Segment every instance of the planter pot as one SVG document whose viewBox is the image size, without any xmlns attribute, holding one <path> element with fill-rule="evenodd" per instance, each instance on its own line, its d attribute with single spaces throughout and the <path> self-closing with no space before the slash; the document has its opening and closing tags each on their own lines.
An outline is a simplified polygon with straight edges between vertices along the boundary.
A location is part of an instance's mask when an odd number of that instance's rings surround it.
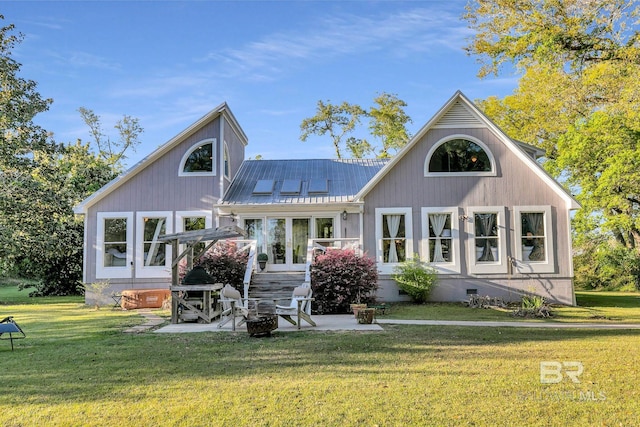
<svg viewBox="0 0 640 427">
<path fill-rule="evenodd" d="M 358 318 L 358 314 L 360 310 L 363 310 L 367 308 L 367 304 L 350 304 L 350 307 L 356 319 Z"/>
<path fill-rule="evenodd" d="M 361 324 L 372 324 L 375 316 L 375 308 L 366 308 L 358 311 L 357 318 L 358 323 Z"/>
<path fill-rule="evenodd" d="M 265 271 L 264 270 L 266 266 L 266 261 L 259 261 L 258 263 L 261 271 Z"/>
</svg>

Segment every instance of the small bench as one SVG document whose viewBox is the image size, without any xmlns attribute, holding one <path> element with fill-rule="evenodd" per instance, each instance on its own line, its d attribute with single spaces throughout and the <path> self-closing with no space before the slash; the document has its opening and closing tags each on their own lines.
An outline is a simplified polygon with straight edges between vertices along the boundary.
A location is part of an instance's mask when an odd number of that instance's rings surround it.
<svg viewBox="0 0 640 427">
<path fill-rule="evenodd" d="M 15 339 L 21 339 L 26 338 L 26 334 L 22 330 L 18 324 L 13 321 L 13 316 L 9 316 L 0 321 L 0 339 L 7 339 L 11 341 L 11 347 L 12 351 L 14 350 L 13 341 Z M 5 336 L 3 337 L 4 334 L 9 334 L 8 338 Z M 18 336 L 13 336 L 13 334 L 21 334 Z"/>
</svg>

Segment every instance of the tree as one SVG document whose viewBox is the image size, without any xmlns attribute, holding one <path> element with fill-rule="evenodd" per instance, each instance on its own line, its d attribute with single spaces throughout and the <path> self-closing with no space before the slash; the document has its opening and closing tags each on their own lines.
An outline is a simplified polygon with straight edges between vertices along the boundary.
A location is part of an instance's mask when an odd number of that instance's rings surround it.
<svg viewBox="0 0 640 427">
<path fill-rule="evenodd" d="M 41 168 L 39 173 L 47 179 L 52 170 L 42 167 L 42 160 L 58 153 L 60 148 L 41 127 L 34 124 L 33 119 L 37 114 L 48 110 L 51 100 L 42 98 L 36 90 L 36 82 L 19 77 L 21 65 L 11 57 L 14 46 L 22 40 L 22 35 L 14 33 L 14 25 L 0 27 L 0 82 L 2 89 L 0 93 L 0 258 L 5 268 L 21 264 L 29 266 L 29 254 L 37 251 L 42 245 L 37 235 L 26 231 L 23 226 L 28 223 L 39 225 L 43 219 L 40 214 L 50 201 L 51 196 L 33 174 L 36 169 Z"/>
<path fill-rule="evenodd" d="M 517 90 L 503 99 L 490 98 L 480 103 L 481 108 L 512 137 L 544 148 L 546 156 L 545 168 L 574 190 L 583 208 L 577 212 L 573 222 L 576 239 L 574 246 L 581 255 L 594 250 L 593 241 L 600 241 L 596 251 L 614 253 L 620 247 L 634 250 L 640 255 L 640 164 L 637 160 L 640 152 L 640 34 L 635 28 L 640 10 L 638 1 L 602 0 L 524 0 L 515 2 L 504 0 L 485 0 L 469 4 L 466 16 L 471 26 L 477 33 L 467 48 L 468 52 L 480 56 L 482 64 L 479 75 L 498 74 L 503 64 L 512 63 L 522 74 Z M 588 259 L 603 263 L 620 258 L 617 251 L 615 256 L 593 256 Z M 593 271 L 606 271 L 607 267 L 599 263 Z"/>
<path fill-rule="evenodd" d="M 116 142 L 103 133 L 100 117 L 96 115 L 93 111 L 81 106 L 78 110 L 85 124 L 89 127 L 90 133 L 98 150 L 98 154 L 109 164 L 119 171 L 123 170 L 122 163 L 126 158 L 126 151 L 135 151 L 136 147 L 139 143 L 138 137 L 143 132 L 143 128 L 139 124 L 139 119 L 126 115 L 116 123 L 114 127 L 118 132 L 119 138 Z"/>
<path fill-rule="evenodd" d="M 300 138 L 304 143 L 310 135 L 322 136 L 328 133 L 332 140 L 336 153 L 337 158 L 343 158 L 343 138 L 356 130 L 362 119 L 366 117 L 370 118 L 369 127 L 370 134 L 381 141 L 377 157 L 386 158 L 400 149 L 408 142 L 410 136 L 405 124 L 412 122 L 403 109 L 407 104 L 393 94 L 382 93 L 374 99 L 375 106 L 368 111 L 359 106 L 345 102 L 339 105 L 334 105 L 329 102 L 318 101 L 316 112 L 315 116 L 304 119 L 300 126 L 302 133 Z M 378 148 L 365 139 L 349 136 L 344 143 L 347 152 L 354 158 L 363 158 L 371 154 L 375 154 Z"/>
<path fill-rule="evenodd" d="M 412 122 L 411 118 L 406 114 L 403 108 L 408 105 L 393 94 L 383 93 L 374 98 L 374 102 L 377 106 L 371 107 L 368 114 L 371 119 L 369 127 L 372 135 L 380 139 L 382 143 L 382 147 L 378 155 L 381 158 L 387 158 L 391 157 L 391 150 L 394 154 L 407 144 L 410 138 L 406 125 Z"/>
<path fill-rule="evenodd" d="M 300 138 L 303 142 L 307 140 L 310 135 L 322 136 L 328 133 L 333 143 L 337 158 L 342 158 L 343 154 L 342 143 L 342 138 L 347 134 L 353 132 L 357 124 L 359 124 L 361 119 L 366 113 L 360 106 L 344 102 L 339 105 L 333 105 L 328 100 L 326 104 L 321 100 L 317 102 L 316 115 L 312 117 L 304 119 L 300 126 L 302 133 Z M 351 146 L 356 148 L 350 148 L 350 152 L 359 152 L 357 139 L 351 140 Z"/>
</svg>

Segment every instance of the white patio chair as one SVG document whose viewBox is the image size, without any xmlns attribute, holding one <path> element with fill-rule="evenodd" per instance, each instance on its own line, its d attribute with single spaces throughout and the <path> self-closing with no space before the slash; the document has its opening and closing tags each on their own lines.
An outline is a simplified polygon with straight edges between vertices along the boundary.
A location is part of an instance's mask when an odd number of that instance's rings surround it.
<svg viewBox="0 0 640 427">
<path fill-rule="evenodd" d="M 230 321 L 232 322 L 232 330 L 235 330 L 236 326 L 239 326 L 245 323 L 249 314 L 249 309 L 244 306 L 243 303 L 240 292 L 227 283 L 220 292 L 221 315 L 220 321 L 217 327 L 221 328 Z M 240 318 L 240 322 L 236 325 L 236 317 Z"/>
<path fill-rule="evenodd" d="M 276 304 L 276 314 L 292 324 L 298 326 L 299 330 L 301 326 L 301 320 L 304 320 L 312 326 L 316 326 L 316 324 L 311 318 L 311 311 L 312 291 L 310 287 L 305 285 L 294 288 L 289 306 Z M 297 316 L 297 322 L 290 317 L 292 316 Z"/>
</svg>

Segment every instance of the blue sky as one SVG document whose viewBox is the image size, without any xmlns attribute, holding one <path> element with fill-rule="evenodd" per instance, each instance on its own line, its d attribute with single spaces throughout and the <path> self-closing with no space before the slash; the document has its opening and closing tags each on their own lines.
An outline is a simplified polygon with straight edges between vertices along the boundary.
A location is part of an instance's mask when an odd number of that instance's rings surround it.
<svg viewBox="0 0 640 427">
<path fill-rule="evenodd" d="M 142 143 L 127 162 L 129 167 L 225 100 L 248 136 L 247 158 L 260 154 L 266 159 L 335 157 L 329 138 L 311 138 L 304 143 L 299 140 L 301 120 L 314 115 L 317 100 L 357 103 L 366 108 L 379 92 L 393 93 L 408 104 L 406 111 L 413 120 L 408 129 L 414 133 L 459 89 L 472 99 L 510 94 L 518 83 L 514 75 L 481 80 L 476 77 L 479 64 L 462 50 L 472 33 L 461 19 L 466 1 L 451 0 L 443 1 L 255 1 L 174 1 L 41 1 L 0 2 L 0 13 L 26 37 L 14 51 L 14 58 L 22 64 L 22 77 L 37 81 L 40 94 L 55 101 L 49 110 L 35 119 L 60 142 L 91 139 L 76 109 L 82 106 L 94 110 L 102 119 L 104 129 L 115 139 L 114 123 L 124 114 L 139 118 L 143 128 Z"/>
</svg>

